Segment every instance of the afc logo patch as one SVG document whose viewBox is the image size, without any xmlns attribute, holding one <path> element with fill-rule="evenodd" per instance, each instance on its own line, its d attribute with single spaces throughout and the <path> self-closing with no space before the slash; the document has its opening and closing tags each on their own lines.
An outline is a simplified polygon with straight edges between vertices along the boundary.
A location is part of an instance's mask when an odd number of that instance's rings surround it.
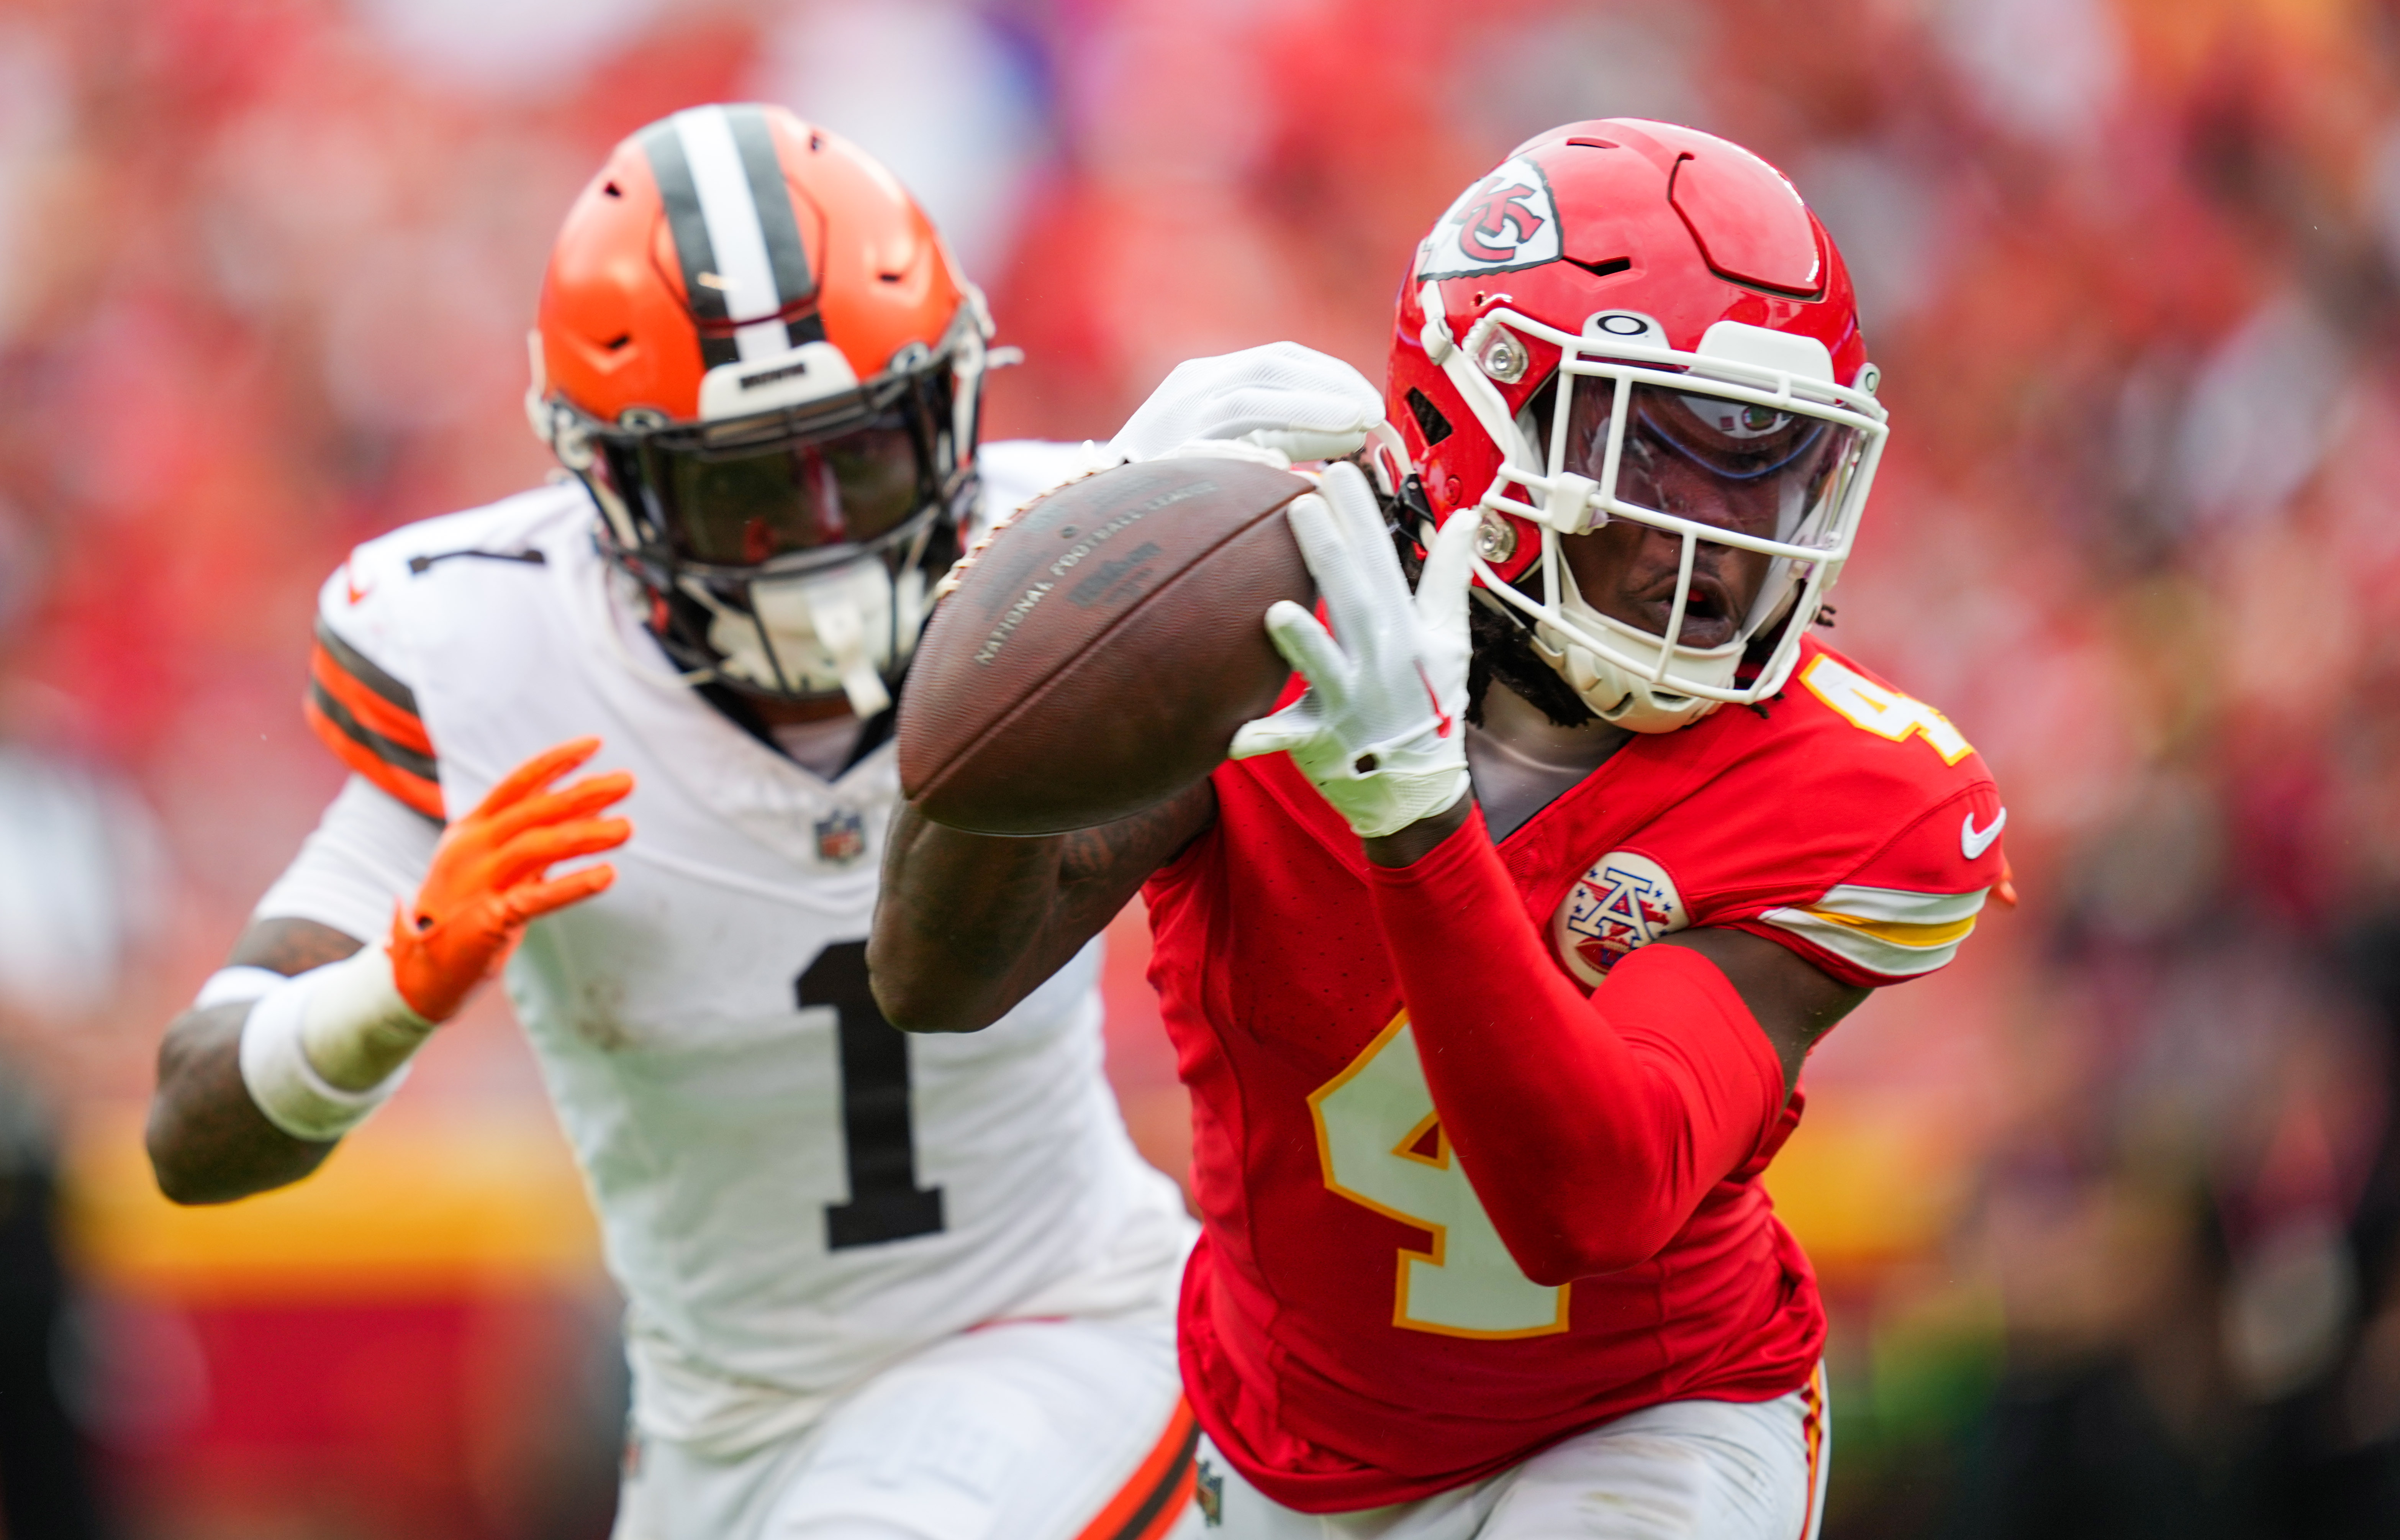
<svg viewBox="0 0 2400 1540">
<path fill-rule="evenodd" d="M 857 861 L 866 850 L 863 816 L 855 810 L 839 809 L 813 824 L 816 854 L 821 861 L 835 866 L 847 866 Z"/>
<path fill-rule="evenodd" d="M 1555 261 L 1563 253 L 1559 221 L 1553 196 L 1537 163 L 1521 157 L 1511 159 L 1466 190 L 1438 223 L 1420 248 L 1416 277 L 1422 280 L 1512 270 Z"/>
<path fill-rule="evenodd" d="M 1602 857 L 1576 880 L 1555 914 L 1552 930 L 1557 951 L 1575 977 L 1589 986 L 1597 987 L 1616 961 L 1639 947 L 1686 926 L 1689 919 L 1672 879 L 1661 865 L 1631 851 L 1616 851 Z"/>
</svg>

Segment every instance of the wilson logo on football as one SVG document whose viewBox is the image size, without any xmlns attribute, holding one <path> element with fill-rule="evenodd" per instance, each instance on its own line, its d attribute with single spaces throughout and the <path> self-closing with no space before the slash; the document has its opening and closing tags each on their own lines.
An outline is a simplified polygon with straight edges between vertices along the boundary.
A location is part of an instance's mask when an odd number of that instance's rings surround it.
<svg viewBox="0 0 2400 1540">
<path fill-rule="evenodd" d="M 1655 861 L 1629 851 L 1617 851 L 1602 857 L 1575 883 L 1554 916 L 1553 937 L 1559 954 L 1575 978 L 1596 988 L 1615 963 L 1632 951 L 1688 924 L 1688 916 L 1669 873 Z"/>
<path fill-rule="evenodd" d="M 1562 251 L 1554 199 L 1537 163 L 1520 157 L 1510 160 L 1467 190 L 1438 223 L 1420 250 L 1418 279 L 1440 279 L 1532 266 L 1558 259 Z"/>
</svg>

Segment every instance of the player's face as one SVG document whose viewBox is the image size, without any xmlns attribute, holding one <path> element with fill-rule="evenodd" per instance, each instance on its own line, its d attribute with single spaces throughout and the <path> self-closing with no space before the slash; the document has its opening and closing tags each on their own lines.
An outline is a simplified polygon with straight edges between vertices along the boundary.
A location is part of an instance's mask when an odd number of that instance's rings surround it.
<svg viewBox="0 0 2400 1540">
<path fill-rule="evenodd" d="M 1565 560 L 1586 602 L 1601 613 L 1663 637 L 1671 614 L 1679 575 L 1681 541 L 1676 535 L 1644 525 L 1620 519 L 1589 534 L 1565 538 L 1561 544 Z M 1731 641 L 1764 583 L 1771 559 L 1765 555 L 1703 542 L 1696 550 L 1692 584 L 1679 640 L 1691 648 L 1712 648 Z M 1698 511 L 1684 515 L 1718 524 Z"/>
<path fill-rule="evenodd" d="M 1846 446 L 1846 432 L 1816 419 L 1652 385 L 1633 389 L 1616 487 L 1619 500 L 1706 525 L 1763 538 L 1787 538 L 1799 511 L 1813 504 Z M 1680 535 L 1628 518 L 1616 518 L 1594 531 L 1564 539 L 1564 556 L 1586 602 L 1603 614 L 1663 636 L 1675 599 L 1682 542 Z M 1767 577 L 1771 557 L 1703 540 L 1696 547 L 1692 587 L 1679 641 L 1686 647 L 1711 648 L 1731 641 Z M 1569 416 L 1565 468 L 1598 479 L 1605 468 L 1613 392 L 1594 382 L 1576 389 Z"/>
<path fill-rule="evenodd" d="M 782 556 L 839 545 L 873 541 L 905 523 L 922 504 L 916 437 L 895 412 L 835 438 L 739 448 L 618 449 L 603 470 L 622 486 L 636 480 L 619 460 L 640 455 L 640 481 L 648 486 L 677 555 L 693 562 L 730 566 L 757 566 Z"/>
</svg>

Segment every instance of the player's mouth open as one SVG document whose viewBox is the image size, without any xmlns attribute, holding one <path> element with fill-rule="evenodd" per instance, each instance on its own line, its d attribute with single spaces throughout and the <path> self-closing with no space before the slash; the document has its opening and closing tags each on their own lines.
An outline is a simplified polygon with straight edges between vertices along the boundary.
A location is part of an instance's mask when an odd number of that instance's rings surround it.
<svg viewBox="0 0 2400 1540">
<path fill-rule="evenodd" d="M 1703 571 L 1695 571 L 1679 639 L 1684 647 L 1711 649 L 1733 640 L 1737 625 L 1732 599 L 1722 579 Z M 1630 602 L 1635 622 L 1656 634 L 1663 634 L 1673 611 L 1675 582 L 1671 572 L 1664 580 Z"/>
</svg>

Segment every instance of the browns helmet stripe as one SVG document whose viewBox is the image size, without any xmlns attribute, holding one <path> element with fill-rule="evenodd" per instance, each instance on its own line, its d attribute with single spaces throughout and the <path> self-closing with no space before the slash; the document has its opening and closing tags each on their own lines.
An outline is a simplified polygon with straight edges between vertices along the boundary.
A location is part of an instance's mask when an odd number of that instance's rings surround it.
<svg viewBox="0 0 2400 1540">
<path fill-rule="evenodd" d="M 798 249 L 798 238 L 787 194 L 775 201 L 780 219 L 771 221 L 754 193 L 762 181 L 782 192 L 782 171 L 768 143 L 762 165 L 749 164 L 735 133 L 732 109 L 710 105 L 679 113 L 673 119 L 716 261 L 714 279 L 732 324 L 740 360 L 752 361 L 781 354 L 793 346 L 782 314 L 787 302 L 805 299 L 805 262 L 800 263 L 801 293 L 785 293 L 780 284 L 785 276 L 773 257 L 770 225 L 776 223 L 788 248 Z M 749 109 L 764 137 L 764 119 L 756 107 Z"/>
<path fill-rule="evenodd" d="M 642 407 L 678 426 L 700 422 L 702 382 L 719 371 L 711 398 L 716 415 L 749 415 L 752 402 L 809 393 L 737 383 L 731 375 L 804 363 L 775 380 L 849 375 L 861 381 L 886 375 L 896 357 L 925 363 L 952 348 L 956 325 L 984 326 L 980 304 L 961 310 L 968 291 L 924 214 L 896 179 L 856 146 L 770 102 L 694 107 L 638 129 L 620 142 L 570 210 L 543 281 L 539 325 L 545 391 L 613 429 L 656 426 L 624 414 Z M 960 402 L 954 438 L 964 443 L 973 406 Z"/>
<path fill-rule="evenodd" d="M 730 318 L 711 238 L 679 129 L 681 115 L 646 128 L 638 137 L 659 189 L 677 254 L 688 306 L 697 321 L 703 368 L 738 361 L 742 355 L 738 343 L 726 325 Z"/>
<path fill-rule="evenodd" d="M 781 312 L 787 313 L 796 305 L 814 299 L 816 288 L 790 198 L 789 189 L 764 111 L 755 104 L 723 108 L 740 156 L 767 252 Z M 785 323 L 789 342 L 793 347 L 826 340 L 822 316 L 812 307 Z"/>
</svg>

